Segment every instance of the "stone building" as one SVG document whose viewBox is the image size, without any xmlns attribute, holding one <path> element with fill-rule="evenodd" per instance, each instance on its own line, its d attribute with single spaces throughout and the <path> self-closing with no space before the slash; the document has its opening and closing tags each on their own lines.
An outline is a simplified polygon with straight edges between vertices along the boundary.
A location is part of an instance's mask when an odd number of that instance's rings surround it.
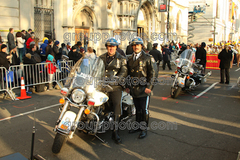
<svg viewBox="0 0 240 160">
<path fill-rule="evenodd" d="M 19 30 L 31 28 L 35 31 L 36 36 L 42 39 L 45 35 L 65 43 L 70 42 L 74 45 L 76 41 L 83 41 L 85 36 L 87 36 L 89 40 L 89 45 L 96 49 L 98 54 L 101 54 L 106 51 L 104 44 L 107 38 L 115 36 L 121 44 L 122 49 L 125 50 L 126 47 L 131 39 L 138 35 L 143 38 L 146 46 L 148 41 L 161 43 L 166 41 L 167 21 L 167 12 L 163 13 L 158 12 L 158 0 L 11 0 L 2 2 L 1 0 L 0 5 L 7 13 L 0 12 L 0 17 L 4 17 L 9 23 L 6 24 L 4 21 L 0 21 L 0 30 L 3 34 L 3 39 L 7 34 L 8 28 L 12 27 L 16 30 Z M 171 0 L 170 7 L 170 20 L 169 39 L 187 43 L 188 17 L 188 1 L 175 0 Z"/>
</svg>

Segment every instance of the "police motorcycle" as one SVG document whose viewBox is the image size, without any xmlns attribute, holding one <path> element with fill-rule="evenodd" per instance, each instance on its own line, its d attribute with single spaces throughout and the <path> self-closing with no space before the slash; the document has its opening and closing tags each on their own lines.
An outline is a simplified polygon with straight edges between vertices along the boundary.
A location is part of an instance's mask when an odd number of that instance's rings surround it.
<svg viewBox="0 0 240 160">
<path fill-rule="evenodd" d="M 178 59 L 176 59 L 176 62 L 177 70 L 173 76 L 172 74 L 172 78 L 174 78 L 173 85 L 172 83 L 170 94 L 172 98 L 174 98 L 178 97 L 178 96 L 182 90 L 185 91 L 189 92 L 195 88 L 202 83 L 206 82 L 206 80 L 212 73 L 211 71 L 209 72 L 205 75 L 202 74 L 202 70 L 205 68 L 200 64 L 197 64 L 201 61 L 199 59 L 194 63 L 195 56 L 195 52 L 194 52 L 190 49 L 185 49 L 180 55 Z"/>
<path fill-rule="evenodd" d="M 109 98 L 107 93 L 113 89 L 108 83 L 115 83 L 115 81 L 107 81 L 102 80 L 103 75 L 104 77 L 105 69 L 104 63 L 98 56 L 94 59 L 82 57 L 73 67 L 65 82 L 64 87 L 61 88 L 61 93 L 63 97 L 59 101 L 61 105 L 59 108 L 60 115 L 55 125 L 54 131 L 56 132 L 55 138 L 52 147 L 52 152 L 56 154 L 59 153 L 64 143 L 68 138 L 72 139 L 76 129 L 84 133 L 94 136 L 104 143 L 105 141 L 98 137 L 96 133 L 103 133 L 107 131 L 104 128 L 104 123 L 112 122 L 114 115 L 112 111 L 106 109 L 108 102 Z M 135 113 L 135 108 L 133 104 L 133 100 L 131 96 L 125 92 L 122 95 L 122 101 L 123 113 L 121 119 L 122 121 L 134 115 Z"/>
</svg>

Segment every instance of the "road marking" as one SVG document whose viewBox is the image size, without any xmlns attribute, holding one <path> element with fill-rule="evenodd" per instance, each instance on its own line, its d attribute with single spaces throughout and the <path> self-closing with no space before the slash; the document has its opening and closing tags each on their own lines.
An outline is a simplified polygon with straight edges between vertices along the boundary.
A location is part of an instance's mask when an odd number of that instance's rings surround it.
<svg viewBox="0 0 240 160">
<path fill-rule="evenodd" d="M 212 88 L 217 84 L 220 82 L 216 82 L 213 84 L 208 88 L 193 98 L 196 99 L 200 97 Z"/>
<path fill-rule="evenodd" d="M 239 71 L 240 69 L 239 67 L 237 70 L 234 71 Z"/>
<path fill-rule="evenodd" d="M 59 106 L 59 104 L 55 104 L 50 106 L 49 106 L 42 108 L 41 108 L 34 110 L 23 113 L 22 113 L 8 117 L 1 119 L 0 118 L 0 122 L 14 118 L 26 115 L 31 113 L 36 112 L 47 109 L 57 106 Z"/>
</svg>

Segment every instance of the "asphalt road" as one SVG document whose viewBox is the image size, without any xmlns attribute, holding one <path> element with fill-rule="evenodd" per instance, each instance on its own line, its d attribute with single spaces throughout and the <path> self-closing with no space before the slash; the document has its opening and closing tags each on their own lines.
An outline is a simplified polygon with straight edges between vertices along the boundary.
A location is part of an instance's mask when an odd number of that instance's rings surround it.
<svg viewBox="0 0 240 160">
<path fill-rule="evenodd" d="M 59 115 L 58 106 L 57 104 L 60 97 L 59 90 L 47 91 L 46 92 L 33 94 L 31 99 L 19 101 L 4 100 L 0 99 L 0 157 L 19 152 L 29 159 L 31 148 L 31 141 L 34 113 L 33 115 L 34 106 L 38 110 L 35 115 L 36 117 L 36 129 L 34 154 L 39 154 L 48 160 L 110 159 L 148 159 L 171 160 L 236 160 L 240 146 L 240 103 L 239 89 L 236 85 L 237 78 L 240 76 L 240 71 L 234 71 L 238 68 L 235 66 L 230 70 L 231 79 L 229 85 L 216 83 L 219 82 L 219 71 L 213 71 L 213 75 L 203 84 L 190 94 L 183 92 L 175 99 L 170 98 L 170 83 L 158 85 L 154 88 L 154 94 L 151 98 L 150 103 L 150 129 L 146 138 L 141 140 L 137 139 L 139 133 L 129 134 L 127 130 L 119 131 L 123 142 L 120 146 L 116 144 L 111 140 L 111 131 L 98 135 L 109 143 L 104 144 L 94 137 L 77 131 L 73 139 L 67 141 L 58 155 L 54 155 L 51 151 L 52 144 L 55 134 L 53 131 L 54 125 Z M 160 77 L 167 79 L 169 71 L 161 72 Z M 198 95 L 208 88 L 206 93 L 199 97 L 193 95 Z M 169 127 L 167 122 L 175 124 L 173 128 Z M 155 127 L 158 123 L 158 128 Z"/>
</svg>

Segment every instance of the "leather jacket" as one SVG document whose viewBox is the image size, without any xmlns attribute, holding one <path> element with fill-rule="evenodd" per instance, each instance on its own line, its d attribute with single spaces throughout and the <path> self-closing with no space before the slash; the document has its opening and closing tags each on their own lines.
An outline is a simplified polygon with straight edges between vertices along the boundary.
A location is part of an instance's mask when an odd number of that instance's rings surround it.
<svg viewBox="0 0 240 160">
<path fill-rule="evenodd" d="M 116 53 L 113 60 L 108 64 L 107 63 L 107 54 L 109 53 L 106 53 L 100 56 L 100 57 L 103 61 L 105 65 L 105 78 L 112 81 L 113 79 L 117 82 L 113 84 L 111 83 L 108 84 L 113 88 L 114 91 L 118 90 L 122 90 L 123 89 L 119 82 L 119 79 L 126 78 L 128 72 L 127 69 L 127 62 L 126 58 L 121 55 L 119 54 L 121 53 L 116 52 Z M 118 77 L 117 79 L 113 77 Z"/>
<path fill-rule="evenodd" d="M 127 63 L 128 71 L 128 75 L 129 75 L 126 80 L 126 85 L 129 89 L 130 87 L 130 94 L 135 98 L 143 97 L 151 95 L 145 93 L 145 89 L 147 88 L 151 90 L 152 90 L 156 82 L 157 74 L 157 67 L 156 63 L 154 59 L 151 55 L 147 54 L 143 51 L 141 51 L 141 54 L 139 58 L 135 61 L 133 60 L 134 56 L 135 53 L 130 56 L 128 61 Z M 136 80 L 137 78 L 138 83 L 132 82 Z M 131 79 L 131 82 L 128 80 Z"/>
</svg>

